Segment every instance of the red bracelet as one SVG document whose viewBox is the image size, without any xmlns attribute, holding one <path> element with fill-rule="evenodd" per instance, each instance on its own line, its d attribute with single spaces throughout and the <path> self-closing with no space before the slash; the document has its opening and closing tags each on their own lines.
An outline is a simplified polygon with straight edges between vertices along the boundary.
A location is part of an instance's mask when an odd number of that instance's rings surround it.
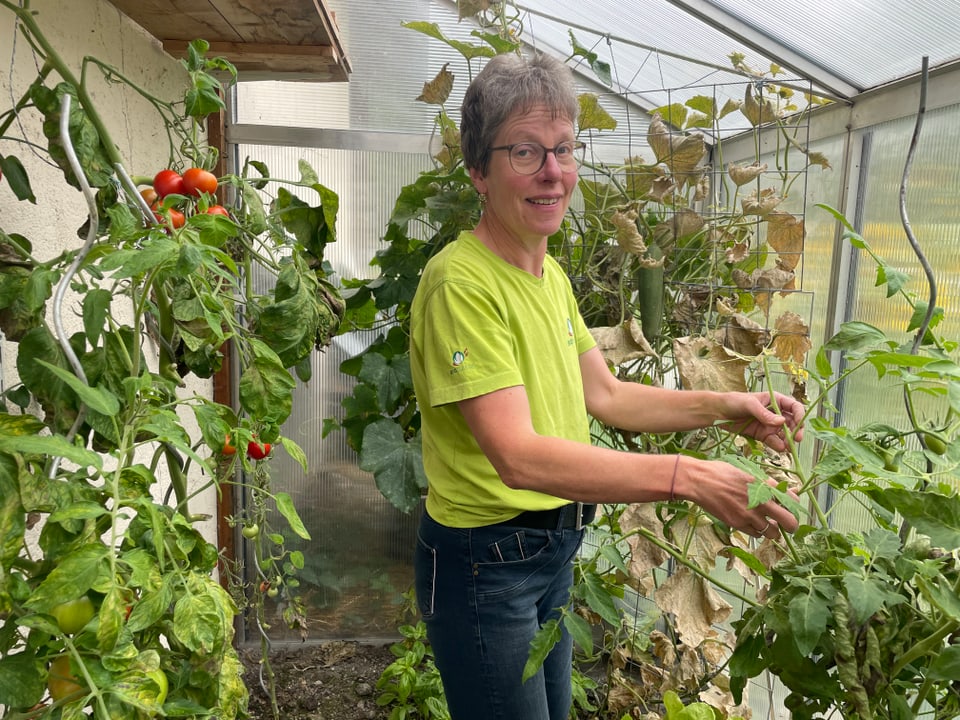
<svg viewBox="0 0 960 720">
<path fill-rule="evenodd" d="M 669 498 L 671 502 L 676 501 L 675 492 L 675 485 L 677 473 L 681 455 L 679 453 L 676 458 L 670 485 L 670 496 Z"/>
</svg>

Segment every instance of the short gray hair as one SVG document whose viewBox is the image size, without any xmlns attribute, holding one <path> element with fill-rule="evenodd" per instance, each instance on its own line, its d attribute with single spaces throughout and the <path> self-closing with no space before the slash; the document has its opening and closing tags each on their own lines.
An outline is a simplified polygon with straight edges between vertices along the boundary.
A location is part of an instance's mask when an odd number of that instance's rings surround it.
<svg viewBox="0 0 960 720">
<path fill-rule="evenodd" d="M 540 53 L 528 58 L 508 52 L 490 59 L 468 87 L 461 106 L 461 148 L 466 168 L 479 170 L 486 175 L 490 159 L 490 149 L 500 128 L 512 114 L 526 112 L 536 105 L 544 105 L 551 109 L 554 118 L 561 117 L 575 124 L 579 113 L 579 106 L 572 73 L 568 66 L 553 57 Z"/>
</svg>

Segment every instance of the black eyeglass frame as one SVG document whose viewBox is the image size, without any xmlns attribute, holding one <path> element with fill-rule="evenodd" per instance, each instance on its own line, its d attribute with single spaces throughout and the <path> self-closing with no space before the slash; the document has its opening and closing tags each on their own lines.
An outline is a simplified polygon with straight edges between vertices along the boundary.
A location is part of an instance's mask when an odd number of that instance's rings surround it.
<svg viewBox="0 0 960 720">
<path fill-rule="evenodd" d="M 579 151 L 581 151 L 587 146 L 581 141 L 577 140 L 560 142 L 551 149 L 539 143 L 527 141 L 512 144 L 492 147 L 488 150 L 491 152 L 505 149 L 508 153 L 508 158 L 512 169 L 519 174 L 524 175 L 533 175 L 541 171 L 545 164 L 548 153 L 553 153 L 557 159 L 563 173 L 574 172 L 579 168 L 579 163 L 574 154 Z M 524 172 L 517 169 L 513 161 L 512 152 L 515 147 L 524 146 L 540 148 L 542 152 L 541 161 L 538 167 L 532 171 Z M 568 170 L 564 168 L 557 155 L 557 151 L 560 147 L 571 144 L 572 148 L 571 154 L 574 158 L 574 165 L 572 169 Z"/>
</svg>

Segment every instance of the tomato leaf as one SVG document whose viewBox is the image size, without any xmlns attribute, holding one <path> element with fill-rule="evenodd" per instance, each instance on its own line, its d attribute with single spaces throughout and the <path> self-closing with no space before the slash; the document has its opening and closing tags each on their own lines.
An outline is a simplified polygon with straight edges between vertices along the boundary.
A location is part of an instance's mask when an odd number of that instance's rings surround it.
<svg viewBox="0 0 960 720">
<path fill-rule="evenodd" d="M 304 525 L 299 515 L 289 494 L 284 492 L 279 492 L 274 495 L 276 505 L 278 510 L 288 522 L 292 530 L 300 537 L 306 540 L 310 540 L 311 536 Z"/>
<path fill-rule="evenodd" d="M 562 631 L 558 618 L 551 618 L 537 632 L 530 643 L 530 650 L 523 670 L 522 681 L 525 682 L 536 674 L 542 666 L 550 652 L 559 641 L 562 635 Z"/>
<path fill-rule="evenodd" d="M 292 394 L 296 384 L 295 380 L 285 368 L 276 353 L 262 341 L 250 338 L 250 349 L 253 354 L 252 362 L 243 369 L 239 385 L 239 397 L 241 405 L 251 416 L 263 421 L 278 424 L 286 420 L 292 409 Z"/>
<path fill-rule="evenodd" d="M 36 362 L 50 371 L 73 389 L 84 404 L 106 416 L 116 415 L 120 409 L 120 403 L 115 396 L 107 390 L 101 387 L 91 387 L 73 373 L 65 369 L 39 359 Z"/>
<path fill-rule="evenodd" d="M 15 195 L 20 201 L 27 200 L 36 205 L 36 198 L 30 185 L 28 176 L 20 160 L 15 156 L 4 156 L 0 155 L 0 171 L 6 179 Z"/>
<path fill-rule="evenodd" d="M 26 708 L 31 707 L 40 701 L 45 691 L 45 668 L 37 658 L 33 649 L 16 654 L 10 654 L 0 658 L 0 704 L 9 708 Z"/>
<path fill-rule="evenodd" d="M 44 580 L 37 587 L 29 599 L 23 604 L 27 607 L 42 612 L 47 612 L 66 600 L 80 597 L 92 587 L 102 572 L 109 576 L 107 560 L 110 549 L 98 542 L 94 542 L 80 547 L 71 553 L 59 559 L 58 563 Z"/>
</svg>

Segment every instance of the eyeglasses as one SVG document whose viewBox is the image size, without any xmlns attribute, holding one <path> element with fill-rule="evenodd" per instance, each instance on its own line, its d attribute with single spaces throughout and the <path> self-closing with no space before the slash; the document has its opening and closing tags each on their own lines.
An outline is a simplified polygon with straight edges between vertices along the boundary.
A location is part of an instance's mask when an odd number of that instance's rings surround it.
<svg viewBox="0 0 960 720">
<path fill-rule="evenodd" d="M 548 148 L 538 143 L 527 142 L 494 147 L 490 148 L 491 152 L 501 150 L 508 151 L 510 164 L 514 171 L 522 175 L 531 175 L 540 171 L 545 164 L 548 153 L 553 153 L 562 172 L 573 172 L 577 170 L 579 163 L 578 152 L 583 150 L 585 146 L 583 142 L 577 141 L 565 141 L 552 148 Z"/>
</svg>

